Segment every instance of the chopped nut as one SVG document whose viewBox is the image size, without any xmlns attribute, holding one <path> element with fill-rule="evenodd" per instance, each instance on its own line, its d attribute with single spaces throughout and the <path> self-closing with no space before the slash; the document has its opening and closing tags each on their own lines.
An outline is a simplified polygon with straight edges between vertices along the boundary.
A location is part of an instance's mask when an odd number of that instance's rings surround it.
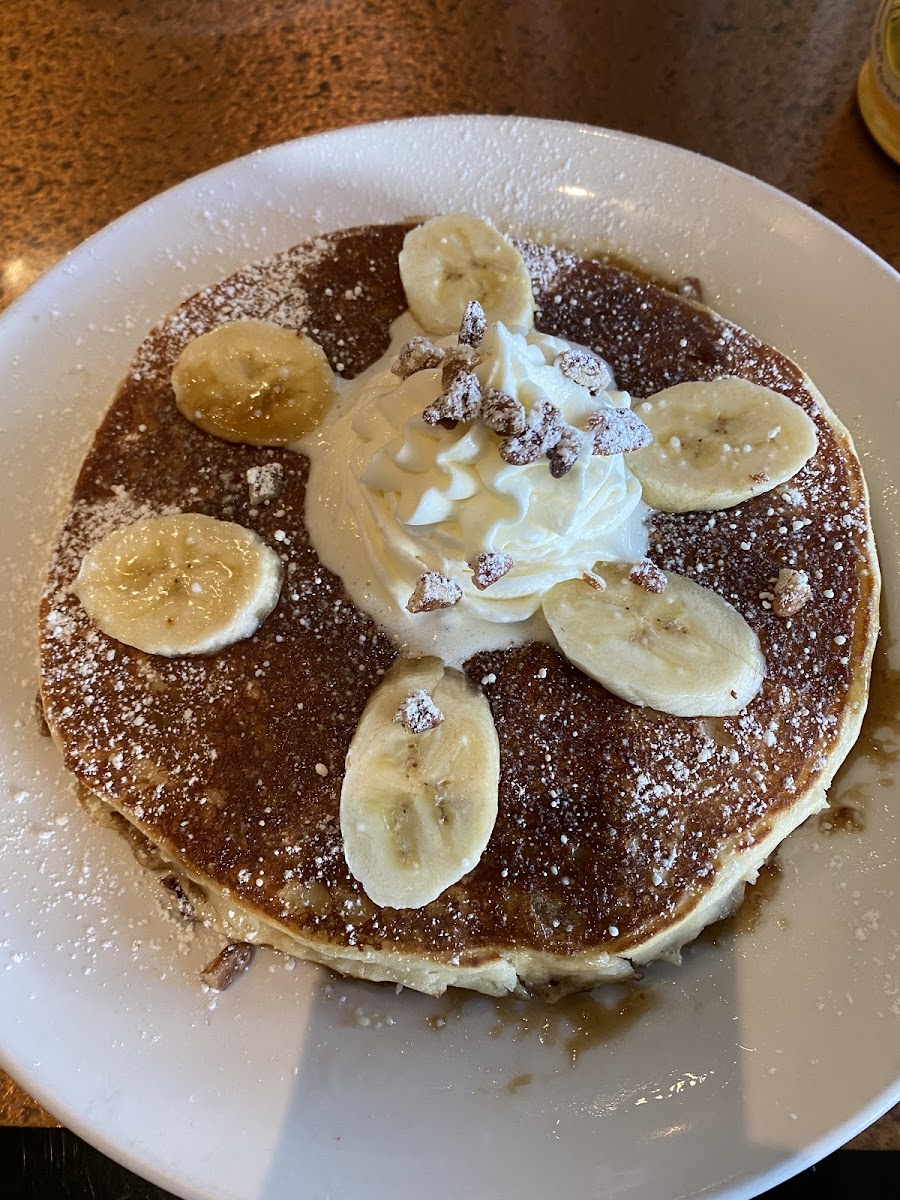
<svg viewBox="0 0 900 1200">
<path fill-rule="evenodd" d="M 502 442 L 499 448 L 499 453 L 503 459 L 513 465 L 520 466 L 528 465 L 539 460 L 544 452 L 540 436 L 535 430 L 527 430 L 516 438 L 508 439 Z"/>
<path fill-rule="evenodd" d="M 702 303 L 703 299 L 703 293 L 701 281 L 696 277 L 689 276 L 683 278 L 678 287 L 678 294 L 684 298 L 695 302 Z"/>
<path fill-rule="evenodd" d="M 230 987 L 249 965 L 254 954 L 255 947 L 248 943 L 229 943 L 200 973 L 201 981 L 215 991 L 222 991 Z"/>
<path fill-rule="evenodd" d="M 606 589 L 606 582 L 604 578 L 592 570 L 585 570 L 582 574 L 583 580 L 596 590 L 603 591 Z"/>
<path fill-rule="evenodd" d="M 183 917 L 192 921 L 195 917 L 195 911 L 190 899 L 176 876 L 168 875 L 161 879 L 161 885 L 170 892 L 171 906 Z"/>
<path fill-rule="evenodd" d="M 789 569 L 781 569 L 775 586 L 771 609 L 779 616 L 784 617 L 792 616 L 801 610 L 811 598 L 812 592 L 808 576 L 806 572 Z"/>
<path fill-rule="evenodd" d="M 459 374 L 473 371 L 480 361 L 480 356 L 474 347 L 462 344 L 445 352 L 442 367 L 442 385 L 446 390 Z"/>
<path fill-rule="evenodd" d="M 644 558 L 634 565 L 629 574 L 630 581 L 650 592 L 660 594 L 666 590 L 667 580 L 665 573 L 651 560 Z"/>
<path fill-rule="evenodd" d="M 527 413 L 525 430 L 521 434 L 503 441 L 499 447 L 499 453 L 504 460 L 514 465 L 526 465 L 536 461 L 557 445 L 566 426 L 558 409 L 543 396 Z"/>
<path fill-rule="evenodd" d="M 456 375 L 451 381 L 445 392 L 423 412 L 423 419 L 429 424 L 434 425 L 444 421 L 471 421 L 480 414 L 482 401 L 481 388 L 476 375 L 471 372 L 463 372 Z"/>
<path fill-rule="evenodd" d="M 519 400 L 495 388 L 490 388 L 482 401 L 481 417 L 492 430 L 504 437 L 514 437 L 524 432 L 526 425 L 526 413 L 523 405 Z"/>
<path fill-rule="evenodd" d="M 445 397 L 442 395 L 425 409 L 422 414 L 423 419 L 428 425 L 435 426 L 439 424 L 450 429 L 454 428 L 458 422 L 445 416 Z"/>
<path fill-rule="evenodd" d="M 558 442 L 547 454 L 550 464 L 550 474 L 555 478 L 562 478 L 573 468 L 579 456 L 589 440 L 588 436 L 582 431 L 570 426 L 566 426 L 562 433 Z"/>
<path fill-rule="evenodd" d="M 613 375 L 607 364 L 589 352 L 580 350 L 569 350 L 557 356 L 553 363 L 564 376 L 584 387 L 593 394 L 606 390 L 613 383 Z"/>
<path fill-rule="evenodd" d="M 402 724 L 405 730 L 411 734 L 420 734 L 435 728 L 444 721 L 443 713 L 438 709 L 430 695 L 424 690 L 420 689 L 406 697 L 400 706 L 394 718 L 395 722 Z"/>
<path fill-rule="evenodd" d="M 39 691 L 35 697 L 34 708 L 38 726 L 38 732 L 41 737 L 50 737 L 51 733 L 46 719 L 42 699 Z"/>
<path fill-rule="evenodd" d="M 757 473 L 754 473 L 750 475 L 751 482 L 759 484 L 764 483 L 768 483 L 770 479 L 769 473 L 764 470 Z"/>
<path fill-rule="evenodd" d="M 417 336 L 410 339 L 401 349 L 391 368 L 392 373 L 404 379 L 424 369 L 432 369 L 438 367 L 445 357 L 445 351 L 426 337 Z"/>
<path fill-rule="evenodd" d="M 631 410 L 610 407 L 598 410 L 589 418 L 588 431 L 593 441 L 593 453 L 606 456 L 633 451 L 650 444 L 652 437 L 649 429 Z"/>
<path fill-rule="evenodd" d="M 487 322 L 483 308 L 478 302 L 473 300 L 468 303 L 461 322 L 458 339 L 460 345 L 466 345 L 474 348 L 480 345 L 486 331 Z"/>
<path fill-rule="evenodd" d="M 505 552 L 485 552 L 477 556 L 473 563 L 468 563 L 473 570 L 473 584 L 480 590 L 485 590 L 504 576 L 511 570 L 514 564 L 512 556 Z"/>
<path fill-rule="evenodd" d="M 454 606 L 462 597 L 462 590 L 456 582 L 435 572 L 425 572 L 419 579 L 414 590 L 407 603 L 407 610 L 412 613 L 427 612 Z"/>
<path fill-rule="evenodd" d="M 254 466 L 247 469 L 246 476 L 248 487 L 250 504 L 255 505 L 277 499 L 284 487 L 284 470 L 282 464 L 278 462 L 272 462 L 258 466 Z"/>
</svg>

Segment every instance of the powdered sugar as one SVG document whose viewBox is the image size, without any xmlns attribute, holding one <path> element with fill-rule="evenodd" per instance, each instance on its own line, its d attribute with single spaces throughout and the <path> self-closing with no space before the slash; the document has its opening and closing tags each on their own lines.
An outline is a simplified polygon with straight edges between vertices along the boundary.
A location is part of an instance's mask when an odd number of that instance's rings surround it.
<svg viewBox="0 0 900 1200">
<path fill-rule="evenodd" d="M 267 319 L 281 325 L 306 331 L 308 312 L 306 292 L 297 282 L 307 270 L 321 260 L 328 247 L 328 239 L 321 238 L 278 254 L 241 270 L 223 288 L 217 285 L 199 292 L 189 302 L 166 317 L 159 327 L 161 337 L 145 341 L 138 350 L 131 368 L 131 378 L 137 382 L 167 381 L 172 364 L 188 342 L 213 328 L 231 321 Z"/>
</svg>

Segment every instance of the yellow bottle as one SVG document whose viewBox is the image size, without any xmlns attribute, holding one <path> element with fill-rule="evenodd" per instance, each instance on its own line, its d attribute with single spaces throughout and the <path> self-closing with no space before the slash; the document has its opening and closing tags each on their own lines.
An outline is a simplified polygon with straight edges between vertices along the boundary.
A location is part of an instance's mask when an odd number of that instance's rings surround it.
<svg viewBox="0 0 900 1200">
<path fill-rule="evenodd" d="M 871 133 L 886 152 L 900 164 L 900 0 L 883 0 L 875 21 L 869 57 L 865 60 L 859 75 L 857 92 L 860 109 Z"/>
</svg>

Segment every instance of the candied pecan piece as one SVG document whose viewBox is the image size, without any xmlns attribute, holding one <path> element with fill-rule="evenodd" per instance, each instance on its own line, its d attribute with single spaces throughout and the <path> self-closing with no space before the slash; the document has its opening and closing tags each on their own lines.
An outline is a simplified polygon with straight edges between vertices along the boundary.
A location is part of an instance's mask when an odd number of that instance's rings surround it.
<svg viewBox="0 0 900 1200">
<path fill-rule="evenodd" d="M 473 584 L 480 590 L 485 590 L 507 574 L 512 568 L 514 564 L 512 556 L 505 552 L 487 552 L 479 554 L 474 561 L 469 564 L 473 571 Z"/>
<path fill-rule="evenodd" d="M 391 368 L 392 373 L 404 379 L 424 369 L 432 369 L 438 367 L 442 362 L 445 356 L 445 352 L 442 348 L 435 346 L 431 340 L 422 336 L 414 336 L 401 349 Z"/>
<path fill-rule="evenodd" d="M 597 591 L 604 591 L 606 588 L 606 582 L 604 578 L 592 570 L 586 570 L 582 572 L 582 579 Z"/>
<path fill-rule="evenodd" d="M 482 402 L 481 417 L 492 430 L 504 437 L 514 437 L 523 433 L 526 427 L 526 411 L 519 400 L 496 388 L 489 388 Z"/>
<path fill-rule="evenodd" d="M 226 945 L 223 949 L 200 973 L 201 981 L 213 990 L 222 991 L 230 987 L 239 976 L 247 969 L 254 955 L 255 947 L 248 943 L 232 943 Z"/>
<path fill-rule="evenodd" d="M 613 382 L 612 372 L 607 364 L 588 351 L 580 350 L 569 350 L 558 355 L 553 363 L 565 377 L 584 387 L 593 394 L 606 390 Z"/>
<path fill-rule="evenodd" d="M 480 345 L 486 331 L 487 322 L 483 308 L 478 302 L 473 300 L 468 303 L 461 322 L 458 338 L 459 345 L 465 345 L 475 348 Z"/>
<path fill-rule="evenodd" d="M 285 482 L 283 465 L 279 462 L 272 462 L 248 468 L 246 472 L 250 504 L 255 505 L 277 499 L 283 490 Z"/>
<path fill-rule="evenodd" d="M 505 439 L 499 446 L 499 453 L 504 460 L 514 465 L 526 465 L 534 462 L 551 450 L 559 442 L 566 425 L 558 409 L 544 396 L 527 413 L 525 430 L 517 436 Z"/>
<path fill-rule="evenodd" d="M 541 458 L 544 452 L 541 437 L 536 430 L 527 430 L 516 438 L 507 439 L 500 444 L 499 451 L 501 457 L 512 465 L 521 466 L 528 465 L 537 461 Z"/>
<path fill-rule="evenodd" d="M 393 720 L 401 724 L 409 734 L 419 734 L 435 728 L 444 721 L 444 717 L 427 691 L 420 689 L 406 697 L 400 706 Z"/>
<path fill-rule="evenodd" d="M 644 558 L 634 565 L 629 574 L 629 579 L 647 591 L 657 594 L 664 592 L 667 585 L 667 579 L 665 573 L 654 563 L 650 559 Z"/>
<path fill-rule="evenodd" d="M 442 365 L 442 385 L 446 390 L 457 376 L 464 373 L 472 372 L 481 360 L 480 356 L 474 347 L 463 344 L 446 351 Z"/>
<path fill-rule="evenodd" d="M 434 425 L 444 421 L 471 421 L 480 414 L 482 402 L 481 387 L 476 375 L 471 372 L 463 372 L 454 376 L 443 394 L 423 411 L 423 419 L 429 424 Z"/>
<path fill-rule="evenodd" d="M 590 440 L 584 432 L 571 426 L 566 426 L 556 444 L 547 454 L 550 464 L 550 473 L 555 478 L 562 478 L 574 467 L 579 455 Z"/>
<path fill-rule="evenodd" d="M 649 445 L 652 440 L 652 435 L 646 425 L 630 409 L 610 408 L 601 409 L 591 415 L 588 424 L 588 430 L 593 442 L 593 453 L 606 456 L 633 451 Z"/>
<path fill-rule="evenodd" d="M 427 612 L 454 606 L 462 597 L 462 590 L 456 582 L 436 572 L 424 572 L 419 579 L 406 605 L 408 611 L 412 613 Z"/>
<path fill-rule="evenodd" d="M 775 586 L 771 609 L 779 616 L 784 617 L 793 616 L 803 608 L 813 595 L 807 572 L 790 569 L 781 569 Z"/>
</svg>

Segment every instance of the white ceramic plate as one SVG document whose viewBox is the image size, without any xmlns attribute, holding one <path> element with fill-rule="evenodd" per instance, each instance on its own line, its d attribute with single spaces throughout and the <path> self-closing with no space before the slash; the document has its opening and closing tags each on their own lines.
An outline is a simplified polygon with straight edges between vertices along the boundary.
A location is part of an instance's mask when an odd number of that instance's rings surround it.
<svg viewBox="0 0 900 1200">
<path fill-rule="evenodd" d="M 533 120 L 447 117 L 352 129 L 273 148 L 210 172 L 140 207 L 87 242 L 34 286 L 0 321 L 2 574 L 10 587 L 0 637 L 6 683 L 0 695 L 0 1060 L 60 1119 L 108 1153 L 179 1195 L 207 1200 L 303 1197 L 380 1200 L 541 1199 L 551 1194 L 648 1198 L 755 1195 L 843 1143 L 900 1098 L 900 863 L 896 855 L 900 791 L 884 761 L 858 757 L 853 778 L 870 794 L 863 833 L 826 836 L 814 825 L 798 831 L 783 848 L 783 882 L 750 933 L 692 947 L 681 968 L 659 965 L 647 976 L 654 1003 L 638 1007 L 572 1063 L 562 1029 L 498 1026 L 493 1002 L 476 997 L 455 1011 L 447 1003 L 363 984 L 334 984 L 325 973 L 265 953 L 240 984 L 211 1004 L 195 977 L 217 944 L 200 933 L 192 941 L 166 916 L 122 843 L 82 818 L 52 745 L 36 735 L 34 625 L 44 558 L 85 446 L 132 352 L 152 324 L 185 296 L 246 263 L 326 229 L 441 210 L 474 209 L 513 229 L 548 234 L 579 248 L 612 244 L 665 275 L 700 275 L 709 303 L 792 356 L 808 370 L 856 437 L 868 474 L 886 583 L 886 628 L 899 629 L 897 496 L 892 465 L 900 430 L 896 373 L 900 280 L 880 260 L 828 222 L 764 184 L 683 151 L 616 133 Z"/>
</svg>

